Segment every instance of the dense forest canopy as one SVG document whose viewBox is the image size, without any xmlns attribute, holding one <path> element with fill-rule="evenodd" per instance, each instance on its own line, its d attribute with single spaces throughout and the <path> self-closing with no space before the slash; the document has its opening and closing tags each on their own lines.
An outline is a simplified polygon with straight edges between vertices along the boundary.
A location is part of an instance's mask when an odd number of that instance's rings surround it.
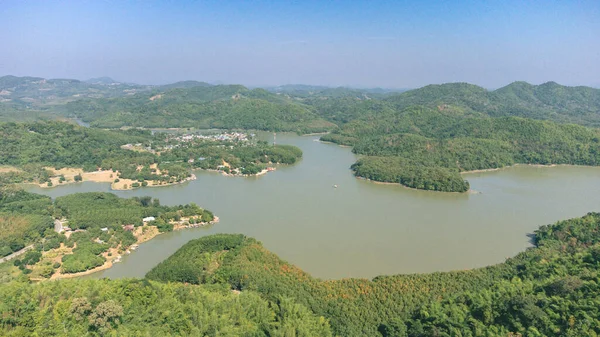
<svg viewBox="0 0 600 337">
<path fill-rule="evenodd" d="M 44 237 L 46 230 L 53 227 L 52 210 L 52 201 L 49 197 L 26 192 L 19 188 L 13 185 L 7 186 L 0 186 L 0 258 L 20 250 L 29 245 L 37 242 Z"/>
<path fill-rule="evenodd" d="M 192 286 L 181 284 L 164 284 L 142 280 L 105 280 L 65 280 L 58 282 L 46 282 L 35 285 L 24 283 L 13 283 L 0 286 L 0 311 L 4 314 L 0 320 L 0 334 L 4 336 L 198 336 L 248 337 L 287 336 L 332 336 L 329 325 L 325 319 L 315 315 L 305 307 L 285 298 L 275 301 L 264 300 L 257 293 L 247 292 L 238 295 L 222 286 Z"/>
<path fill-rule="evenodd" d="M 534 85 L 524 82 L 514 82 L 502 88 L 492 91 L 467 83 L 451 83 L 439 85 L 429 85 L 422 88 L 387 97 L 385 100 L 400 109 L 416 105 L 443 108 L 460 111 L 464 113 L 485 114 L 493 117 L 508 116 L 514 116 L 594 126 L 600 126 L 600 89 L 580 86 L 576 87 L 563 86 L 553 82 L 549 82 L 539 85 Z"/>
<path fill-rule="evenodd" d="M 123 144 L 144 142 L 150 139 L 150 132 L 130 131 L 109 131 L 80 127 L 70 123 L 58 122 L 34 122 L 30 123 L 0 123 L 0 134 L 3 140 L 0 146 L 0 165 L 10 165 L 18 167 L 23 167 L 29 164 L 38 164 L 46 166 L 53 166 L 58 168 L 67 167 L 83 167 L 93 170 L 100 166 L 104 159 L 111 156 L 136 157 L 142 155 L 119 148 Z"/>
<path fill-rule="evenodd" d="M 268 251 L 256 240 L 239 235 L 216 235 L 191 241 L 147 274 L 147 278 L 164 282 L 181 282 L 197 284 L 226 284 L 235 290 L 258 292 L 264 299 L 271 300 L 285 296 L 328 318 L 336 335 L 345 336 L 506 336 L 514 335 L 531 336 L 596 336 L 600 331 L 600 287 L 600 213 L 591 213 L 585 216 L 542 227 L 535 232 L 534 242 L 536 246 L 498 265 L 466 271 L 411 275 L 380 276 L 370 281 L 364 279 L 320 280 L 287 263 Z M 207 267 L 217 265 L 217 269 Z"/>
</svg>

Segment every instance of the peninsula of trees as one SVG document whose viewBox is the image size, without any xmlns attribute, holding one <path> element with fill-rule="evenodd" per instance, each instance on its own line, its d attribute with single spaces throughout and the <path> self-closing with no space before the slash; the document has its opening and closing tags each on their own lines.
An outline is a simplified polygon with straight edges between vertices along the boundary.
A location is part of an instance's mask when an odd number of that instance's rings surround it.
<svg viewBox="0 0 600 337">
<path fill-rule="evenodd" d="M 8 262 L 18 267 L 24 275 L 37 280 L 83 272 L 117 261 L 133 245 L 147 240 L 160 233 L 188 227 L 192 225 L 204 225 L 213 222 L 214 218 L 212 213 L 193 204 L 171 207 L 161 205 L 159 200 L 148 197 L 123 199 L 109 193 L 77 193 L 57 198 L 53 201 L 49 197 L 27 192 L 13 185 L 0 187 L 0 258 L 9 255 L 30 246 L 30 250 Z"/>
<path fill-rule="evenodd" d="M 67 168 L 80 168 L 82 172 L 101 173 L 97 170 L 104 170 L 107 180 L 113 182 L 113 187 L 138 187 L 150 184 L 157 186 L 185 181 L 191 177 L 190 169 L 195 168 L 220 170 L 248 175 L 257 174 L 273 163 L 292 164 L 302 157 L 302 151 L 296 147 L 283 145 L 279 146 L 270 145 L 265 142 L 211 139 L 190 136 L 186 141 L 161 133 L 153 134 L 149 131 L 136 129 L 123 130 L 106 130 L 87 128 L 64 122 L 33 122 L 29 123 L 0 123 L 0 135 L 4 141 L 0 144 L 0 164 L 14 168 L 0 174 L 0 178 L 9 182 L 38 182 L 50 186 L 71 181 L 83 180 L 81 173 L 71 177 L 62 176 L 60 169 Z"/>
<path fill-rule="evenodd" d="M 571 124 L 560 124 L 517 117 L 498 117 L 463 115 L 453 111 L 423 107 L 411 107 L 400 111 L 384 109 L 366 114 L 346 124 L 338 131 L 321 137 L 322 140 L 353 146 L 353 151 L 363 156 L 352 168 L 357 176 L 378 181 L 399 183 L 406 186 L 420 189 L 453 192 L 466 192 L 470 185 L 460 176 L 461 172 L 499 168 L 516 164 L 547 164 L 600 165 L 600 130 Z"/>
</svg>

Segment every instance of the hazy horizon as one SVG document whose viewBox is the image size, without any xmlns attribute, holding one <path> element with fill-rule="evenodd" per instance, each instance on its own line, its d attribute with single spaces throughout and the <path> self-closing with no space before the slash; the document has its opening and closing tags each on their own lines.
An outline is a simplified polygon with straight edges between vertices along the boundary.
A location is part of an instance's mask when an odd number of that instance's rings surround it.
<svg viewBox="0 0 600 337">
<path fill-rule="evenodd" d="M 70 78 L 82 80 L 106 76 L 120 82 L 156 85 L 188 80 L 262 87 L 299 84 L 335 87 L 406 89 L 451 82 L 467 82 L 493 90 L 518 80 L 538 84 L 550 81 L 571 86 L 600 86 L 600 1 L 561 2 L 533 1 L 525 3 L 516 1 L 488 4 L 472 1 L 458 1 L 451 4 L 441 4 L 431 1 L 416 2 L 363 2 L 325 3 L 314 1 L 291 3 L 264 1 L 245 2 L 241 1 L 163 2 L 119 2 L 113 1 L 64 3 L 8 1 L 0 4 L 0 28 L 4 33 L 0 74 L 49 78 Z"/>
<path fill-rule="evenodd" d="M 293 83 L 266 85 L 250 85 L 242 83 L 227 83 L 219 81 L 211 82 L 198 79 L 183 79 L 170 82 L 152 84 L 146 83 L 139 83 L 127 81 L 121 81 L 111 76 L 98 76 L 85 79 L 81 78 L 55 77 L 43 77 L 31 75 L 0 74 L 0 77 L 8 76 L 42 78 L 46 80 L 77 80 L 83 82 L 92 82 L 92 80 L 103 78 L 109 78 L 115 82 L 113 83 L 146 86 L 157 86 L 173 84 L 179 82 L 194 81 L 207 83 L 211 85 L 242 85 L 250 89 L 257 88 L 265 88 L 269 89 L 286 86 L 307 86 L 329 88 L 333 89 L 338 88 L 343 88 L 361 90 L 373 90 L 377 89 L 395 91 L 407 91 L 421 88 L 428 85 L 437 85 L 457 83 L 466 83 L 476 85 L 482 87 L 487 90 L 491 91 L 499 89 L 503 87 L 519 81 L 513 81 L 497 87 L 485 87 L 475 83 L 461 82 L 453 82 L 431 83 L 417 87 L 401 87 L 364 86 L 342 85 L 327 85 L 319 84 Z M 550 80 L 538 83 L 526 82 L 532 85 L 540 85 L 550 82 L 554 82 L 564 86 L 572 86 Z M 579 86 L 590 87 L 600 89 L 600 85 L 595 85 L 571 85 L 574 87 Z"/>
</svg>

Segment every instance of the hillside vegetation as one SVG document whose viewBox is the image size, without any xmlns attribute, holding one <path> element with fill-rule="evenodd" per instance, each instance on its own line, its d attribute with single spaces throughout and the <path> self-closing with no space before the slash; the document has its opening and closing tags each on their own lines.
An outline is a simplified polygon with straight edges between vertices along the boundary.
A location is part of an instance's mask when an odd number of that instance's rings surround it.
<svg viewBox="0 0 600 337">
<path fill-rule="evenodd" d="M 65 107 L 67 114 L 78 117 L 91 123 L 92 126 L 112 128 L 124 126 L 151 127 L 233 128 L 284 131 L 293 131 L 303 133 L 327 131 L 333 129 L 335 125 L 320 118 L 312 109 L 261 89 L 251 90 L 239 85 L 220 85 L 218 86 L 197 86 L 160 91 L 127 97 L 109 99 L 83 100 L 68 103 Z"/>
<path fill-rule="evenodd" d="M 534 247 L 498 265 L 466 271 L 413 275 L 379 276 L 372 280 L 350 279 L 322 281 L 313 277 L 269 252 L 256 240 L 239 235 L 216 235 L 191 241 L 147 274 L 147 278 L 164 282 L 181 282 L 197 284 L 225 284 L 235 290 L 258 292 L 263 299 L 271 300 L 285 296 L 328 318 L 336 335 L 345 336 L 580 336 L 596 336 L 600 331 L 600 287 L 600 213 L 591 213 L 585 216 L 542 227 L 535 232 Z"/>
<path fill-rule="evenodd" d="M 385 100 L 399 109 L 417 105 L 435 108 L 455 110 L 463 113 L 484 114 L 495 117 L 506 116 L 514 116 L 593 126 L 600 127 L 600 89 L 580 86 L 576 87 L 563 86 L 553 82 L 549 82 L 539 85 L 534 85 L 524 82 L 514 82 L 502 88 L 492 91 L 467 83 L 451 83 L 439 85 L 430 85 L 396 95 L 389 96 Z"/>
<path fill-rule="evenodd" d="M 109 193 L 77 193 L 56 198 L 53 202 L 49 197 L 27 192 L 13 185 L 0 186 L 0 258 L 15 252 L 29 245 L 33 246 L 32 250 L 10 262 L 24 273 L 38 280 L 48 278 L 60 270 L 63 275 L 86 271 L 102 265 L 108 260 L 113 260 L 112 253 L 122 255 L 132 245 L 138 241 L 133 232 L 140 227 L 142 234 L 146 231 L 156 229 L 157 233 L 173 231 L 176 224 L 206 224 L 214 221 L 214 215 L 210 211 L 203 209 L 192 203 L 173 207 L 161 205 L 159 200 L 148 197 L 125 199 Z M 55 220 L 60 221 L 63 229 L 59 234 L 55 230 Z M 154 220 L 144 223 L 142 219 L 153 216 Z"/>
<path fill-rule="evenodd" d="M 0 179 L 12 182 L 50 182 L 51 172 L 45 167 L 60 168 L 81 168 L 85 171 L 113 170 L 115 179 L 128 179 L 138 181 L 131 183 L 141 185 L 147 181 L 159 184 L 181 182 L 189 177 L 191 168 L 217 169 L 226 161 L 231 163 L 227 170 L 238 170 L 245 174 L 256 174 L 266 167 L 268 163 L 292 164 L 302 157 L 302 150 L 293 146 L 275 146 L 262 142 L 241 142 L 198 139 L 186 142 L 173 140 L 164 134 L 153 134 L 146 130 L 130 129 L 125 131 L 87 128 L 64 122 L 33 122 L 31 123 L 0 123 L 0 136 L 4 140 L 0 145 L 0 165 L 8 165 L 23 169 L 18 172 L 0 175 Z"/>
<path fill-rule="evenodd" d="M 0 287 L 0 309 L 3 315 L 0 319 L 0 335 L 5 336 L 212 336 L 230 337 L 305 336 L 332 336 L 326 320 L 311 313 L 308 309 L 285 298 L 273 302 L 262 299 L 256 293 L 246 292 L 238 295 L 221 286 L 192 286 L 180 284 L 163 284 L 141 280 L 104 280 L 65 280 L 58 282 L 46 282 L 39 284 L 15 283 L 5 284 Z"/>
<path fill-rule="evenodd" d="M 600 130 L 570 124 L 559 124 L 548 121 L 540 121 L 515 117 L 502 117 L 494 118 L 421 107 L 413 107 L 398 111 L 384 109 L 373 111 L 347 123 L 339 131 L 323 136 L 322 140 L 353 146 L 353 152 L 364 155 L 352 168 L 357 176 L 379 181 L 399 183 L 414 188 L 439 191 L 466 192 L 470 186 L 460 177 L 460 172 L 499 168 L 516 164 L 555 164 L 600 165 Z"/>
<path fill-rule="evenodd" d="M 21 189 L 14 186 L 0 186 L 0 258 L 18 251 L 31 244 L 38 242 L 44 237 L 46 230 L 53 227 L 52 210 L 51 212 L 52 201 L 49 197 L 26 192 Z"/>
<path fill-rule="evenodd" d="M 150 86 L 117 83 L 108 78 L 100 78 L 87 81 L 81 81 L 73 79 L 47 79 L 36 77 L 19 77 L 10 75 L 0 77 L 0 121 L 32 121 L 42 119 L 54 119 L 61 118 L 57 114 L 67 102 L 85 98 L 95 99 L 105 97 L 113 97 L 129 95 L 150 90 Z"/>
</svg>

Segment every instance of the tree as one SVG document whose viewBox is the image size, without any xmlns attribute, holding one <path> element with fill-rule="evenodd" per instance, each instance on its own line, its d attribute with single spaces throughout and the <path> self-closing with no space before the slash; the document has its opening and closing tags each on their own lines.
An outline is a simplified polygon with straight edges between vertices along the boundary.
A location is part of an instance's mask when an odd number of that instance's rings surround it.
<svg viewBox="0 0 600 337">
<path fill-rule="evenodd" d="M 88 318 L 89 324 L 101 331 L 105 331 L 115 326 L 120 323 L 120 318 L 123 314 L 123 307 L 113 300 L 107 300 L 109 301 L 102 302 L 92 311 Z"/>
</svg>

